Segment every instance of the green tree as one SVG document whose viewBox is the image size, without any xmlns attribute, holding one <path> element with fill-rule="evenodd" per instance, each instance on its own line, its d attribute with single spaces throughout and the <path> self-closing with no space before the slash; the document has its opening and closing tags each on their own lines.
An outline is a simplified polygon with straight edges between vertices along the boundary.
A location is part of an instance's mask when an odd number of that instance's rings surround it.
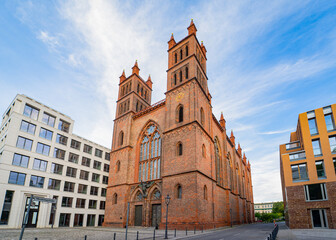
<svg viewBox="0 0 336 240">
<path fill-rule="evenodd" d="M 276 202 L 273 204 L 272 213 L 281 214 L 281 216 L 284 216 L 284 205 L 282 201 L 278 202 Z"/>
<path fill-rule="evenodd" d="M 257 219 L 261 219 L 261 215 L 258 211 L 256 214 L 255 212 L 255 216 Z"/>
</svg>

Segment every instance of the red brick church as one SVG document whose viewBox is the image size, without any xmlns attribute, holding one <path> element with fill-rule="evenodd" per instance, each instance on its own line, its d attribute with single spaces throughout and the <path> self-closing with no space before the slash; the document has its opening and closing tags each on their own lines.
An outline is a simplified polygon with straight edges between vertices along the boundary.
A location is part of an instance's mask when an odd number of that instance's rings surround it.
<svg viewBox="0 0 336 240">
<path fill-rule="evenodd" d="M 151 105 L 152 83 L 150 76 L 146 82 L 139 74 L 140 70 L 136 61 L 132 69 L 132 74 L 126 78 L 124 71 L 120 78 L 119 91 L 113 135 L 111 158 L 111 165 L 105 214 L 105 226 L 115 226 L 124 227 L 126 223 L 128 202 L 130 203 L 129 220 L 129 226 L 158 226 L 163 229 L 165 223 L 166 209 L 165 199 L 168 194 L 171 198 L 169 203 L 168 224 L 169 228 L 185 229 L 186 227 L 209 228 L 235 224 L 249 223 L 253 221 L 254 217 L 253 197 L 250 165 L 240 147 L 236 145 L 233 133 L 228 138 L 223 114 L 218 121 L 212 112 L 212 102 L 208 87 L 208 78 L 206 72 L 206 48 L 196 37 L 196 27 L 191 20 L 187 36 L 177 43 L 172 35 L 168 43 L 168 61 L 166 98 Z"/>
</svg>

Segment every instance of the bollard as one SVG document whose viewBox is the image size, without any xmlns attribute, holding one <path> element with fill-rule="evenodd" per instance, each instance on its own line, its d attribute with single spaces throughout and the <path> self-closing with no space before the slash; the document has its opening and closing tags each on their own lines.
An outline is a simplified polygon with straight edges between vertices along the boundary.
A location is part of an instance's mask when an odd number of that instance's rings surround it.
<svg viewBox="0 0 336 240">
<path fill-rule="evenodd" d="M 194 227 L 194 235 L 196 232 L 196 227 Z"/>
<path fill-rule="evenodd" d="M 38 238 L 36 238 L 33 240 L 38 240 Z"/>
<path fill-rule="evenodd" d="M 113 240 L 116 240 L 116 233 L 114 233 L 114 235 Z"/>
<path fill-rule="evenodd" d="M 175 238 L 176 236 L 176 229 L 175 227 L 174 236 Z"/>
<path fill-rule="evenodd" d="M 186 229 L 186 236 L 187 234 L 187 227 Z"/>
<path fill-rule="evenodd" d="M 214 225 L 215 230 L 216 229 L 216 225 Z"/>
<path fill-rule="evenodd" d="M 154 240 L 155 240 L 155 230 L 154 228 L 153 239 Z"/>
<path fill-rule="evenodd" d="M 84 238 L 84 240 L 87 240 L 87 235 L 85 235 Z M 35 240 L 37 240 L 36 238 Z"/>
<path fill-rule="evenodd" d="M 139 236 L 139 232 L 137 230 L 137 233 L 136 240 L 140 239 L 139 238 L 138 234 Z"/>
<path fill-rule="evenodd" d="M 203 232 L 203 224 L 202 226 L 202 234 Z"/>
</svg>

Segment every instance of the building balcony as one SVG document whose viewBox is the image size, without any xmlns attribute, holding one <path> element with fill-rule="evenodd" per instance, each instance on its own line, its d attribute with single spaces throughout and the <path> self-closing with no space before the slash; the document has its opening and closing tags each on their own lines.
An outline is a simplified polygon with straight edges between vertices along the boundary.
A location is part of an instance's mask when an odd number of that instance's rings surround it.
<svg viewBox="0 0 336 240">
<path fill-rule="evenodd" d="M 288 143 L 286 145 L 286 150 L 290 150 L 298 148 L 302 147 L 301 146 L 301 145 L 299 141 L 294 142 Z"/>
<path fill-rule="evenodd" d="M 289 157 L 290 161 L 295 161 L 299 160 L 306 159 L 306 156 L 305 151 L 299 151 L 301 152 L 297 152 L 289 154 Z"/>
</svg>

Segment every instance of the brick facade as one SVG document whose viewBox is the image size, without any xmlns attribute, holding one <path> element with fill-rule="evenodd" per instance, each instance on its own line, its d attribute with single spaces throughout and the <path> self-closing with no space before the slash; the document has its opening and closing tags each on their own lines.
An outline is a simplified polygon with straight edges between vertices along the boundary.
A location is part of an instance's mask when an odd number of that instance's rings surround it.
<svg viewBox="0 0 336 240">
<path fill-rule="evenodd" d="M 165 198 L 169 193 L 170 199 L 168 216 L 169 228 L 183 229 L 188 228 L 210 228 L 234 224 L 251 223 L 254 218 L 253 196 L 250 165 L 242 151 L 240 145 L 236 146 L 232 131 L 231 138 L 227 136 L 223 114 L 219 122 L 212 113 L 211 98 L 207 85 L 206 66 L 206 50 L 203 44 L 199 44 L 195 34 L 197 30 L 192 21 L 188 29 L 189 35 L 176 44 L 173 35 L 169 41 L 168 58 L 167 87 L 166 98 L 158 103 L 151 105 L 151 93 L 152 81 L 150 77 L 145 82 L 139 75 L 139 68 L 136 61 L 131 76 L 126 77 L 124 72 L 120 78 L 120 89 L 117 104 L 117 111 L 114 126 L 111 157 L 111 165 L 105 215 L 105 226 L 117 226 L 122 227 L 126 226 L 127 208 L 127 203 L 130 202 L 129 225 L 153 226 L 157 224 L 160 229 L 164 227 L 166 212 Z M 152 222 L 159 218 L 158 223 Z"/>
</svg>

